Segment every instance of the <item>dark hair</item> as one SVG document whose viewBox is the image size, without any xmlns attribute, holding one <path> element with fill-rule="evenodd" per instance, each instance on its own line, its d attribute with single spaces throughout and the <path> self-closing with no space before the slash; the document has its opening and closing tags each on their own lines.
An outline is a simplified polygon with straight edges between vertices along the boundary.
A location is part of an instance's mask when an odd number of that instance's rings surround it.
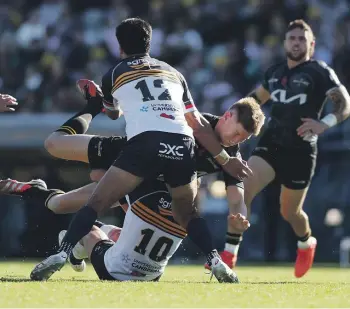
<svg viewBox="0 0 350 309">
<path fill-rule="evenodd" d="M 120 46 L 124 53 L 128 55 L 138 54 L 149 53 L 152 34 L 152 29 L 151 25 L 147 22 L 139 18 L 130 18 L 123 21 L 117 26 L 116 31 L 116 36 Z"/>
<path fill-rule="evenodd" d="M 295 20 L 291 22 L 290 22 L 287 28 L 286 33 L 293 30 L 297 28 L 301 29 L 305 31 L 308 31 L 311 35 L 313 40 L 315 40 L 315 37 L 313 32 L 309 24 L 307 24 L 304 20 L 300 19 L 296 20 Z"/>
<path fill-rule="evenodd" d="M 256 136 L 259 134 L 265 120 L 265 116 L 261 108 L 261 107 L 253 97 L 245 97 L 236 102 L 230 109 L 230 111 L 235 110 L 237 111 L 237 121 L 242 124 L 243 128 L 249 133 L 253 134 Z"/>
</svg>

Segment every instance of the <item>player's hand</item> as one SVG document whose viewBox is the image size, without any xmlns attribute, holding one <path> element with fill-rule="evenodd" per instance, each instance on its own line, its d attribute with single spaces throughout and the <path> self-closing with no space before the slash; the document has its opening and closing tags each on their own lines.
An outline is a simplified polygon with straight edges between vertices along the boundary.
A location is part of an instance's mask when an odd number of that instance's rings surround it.
<svg viewBox="0 0 350 309">
<path fill-rule="evenodd" d="M 81 92 L 81 93 L 86 100 L 88 100 L 92 98 L 103 98 L 103 94 L 101 89 L 99 85 L 94 82 L 94 81 L 86 79 L 81 79 L 76 82 L 77 89 Z"/>
<path fill-rule="evenodd" d="M 297 128 L 297 134 L 302 137 L 304 137 L 308 135 L 313 134 L 319 135 L 329 128 L 328 125 L 327 125 L 321 121 L 309 118 L 301 118 L 301 119 L 303 122 L 303 124 Z"/>
<path fill-rule="evenodd" d="M 236 215 L 232 215 L 231 213 L 228 217 L 228 225 L 238 233 L 242 233 L 246 231 L 250 226 L 250 222 L 246 219 L 246 217 L 239 213 Z"/>
<path fill-rule="evenodd" d="M 6 94 L 0 94 L 0 112 L 13 112 L 15 111 L 14 106 L 15 108 L 18 104 L 16 98 Z"/>
<path fill-rule="evenodd" d="M 240 160 L 239 158 L 235 157 L 231 157 L 228 162 L 224 165 L 222 165 L 222 167 L 226 173 L 230 174 L 231 176 L 240 180 L 242 180 L 247 177 L 253 175 L 252 171 L 249 167 L 246 161 Z"/>
</svg>

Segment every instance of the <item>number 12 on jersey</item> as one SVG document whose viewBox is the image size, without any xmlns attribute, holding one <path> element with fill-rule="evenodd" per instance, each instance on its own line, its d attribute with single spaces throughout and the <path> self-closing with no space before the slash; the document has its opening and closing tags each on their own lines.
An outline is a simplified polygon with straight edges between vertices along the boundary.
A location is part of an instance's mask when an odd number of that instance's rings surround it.
<svg viewBox="0 0 350 309">
<path fill-rule="evenodd" d="M 155 101 L 155 97 L 152 95 L 150 90 L 147 84 L 145 79 L 143 79 L 136 84 L 135 88 L 141 91 L 143 98 L 142 97 L 143 102 L 151 101 Z M 157 79 L 153 81 L 153 84 L 154 88 L 161 88 L 165 89 L 157 98 L 157 99 L 162 101 L 165 100 L 172 100 L 169 90 L 165 87 L 164 82 L 162 79 Z"/>
<path fill-rule="evenodd" d="M 149 252 L 149 258 L 154 261 L 156 262 L 160 262 L 166 259 L 167 256 L 174 242 L 173 240 L 164 236 L 161 236 L 156 242 L 152 248 Z M 142 238 L 140 242 L 134 249 L 134 251 L 143 255 L 147 254 L 148 252 L 148 248 L 147 248 L 154 234 L 154 230 L 148 228 L 141 230 L 141 232 Z"/>
</svg>

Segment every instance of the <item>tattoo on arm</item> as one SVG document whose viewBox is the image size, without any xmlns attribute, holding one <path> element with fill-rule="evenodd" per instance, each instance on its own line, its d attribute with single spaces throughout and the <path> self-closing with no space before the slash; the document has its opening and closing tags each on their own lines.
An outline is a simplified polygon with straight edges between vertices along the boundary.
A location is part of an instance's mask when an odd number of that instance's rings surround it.
<svg viewBox="0 0 350 309">
<path fill-rule="evenodd" d="M 334 105 L 334 109 L 333 113 L 337 118 L 338 122 L 344 121 L 345 119 L 349 117 L 350 111 L 350 98 L 349 94 L 344 86 L 341 86 L 330 90 L 327 94 L 327 95 L 332 101 Z"/>
</svg>

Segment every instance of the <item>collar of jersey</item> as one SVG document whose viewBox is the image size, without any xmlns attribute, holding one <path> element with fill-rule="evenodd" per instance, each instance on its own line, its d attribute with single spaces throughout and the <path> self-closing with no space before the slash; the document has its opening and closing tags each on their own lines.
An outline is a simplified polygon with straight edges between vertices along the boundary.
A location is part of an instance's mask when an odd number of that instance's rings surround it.
<svg viewBox="0 0 350 309">
<path fill-rule="evenodd" d="M 145 57 L 149 57 L 149 54 L 147 53 L 141 53 L 139 54 L 134 54 L 129 56 L 129 57 L 122 59 L 123 61 L 128 60 L 132 58 L 138 58 Z"/>
</svg>

